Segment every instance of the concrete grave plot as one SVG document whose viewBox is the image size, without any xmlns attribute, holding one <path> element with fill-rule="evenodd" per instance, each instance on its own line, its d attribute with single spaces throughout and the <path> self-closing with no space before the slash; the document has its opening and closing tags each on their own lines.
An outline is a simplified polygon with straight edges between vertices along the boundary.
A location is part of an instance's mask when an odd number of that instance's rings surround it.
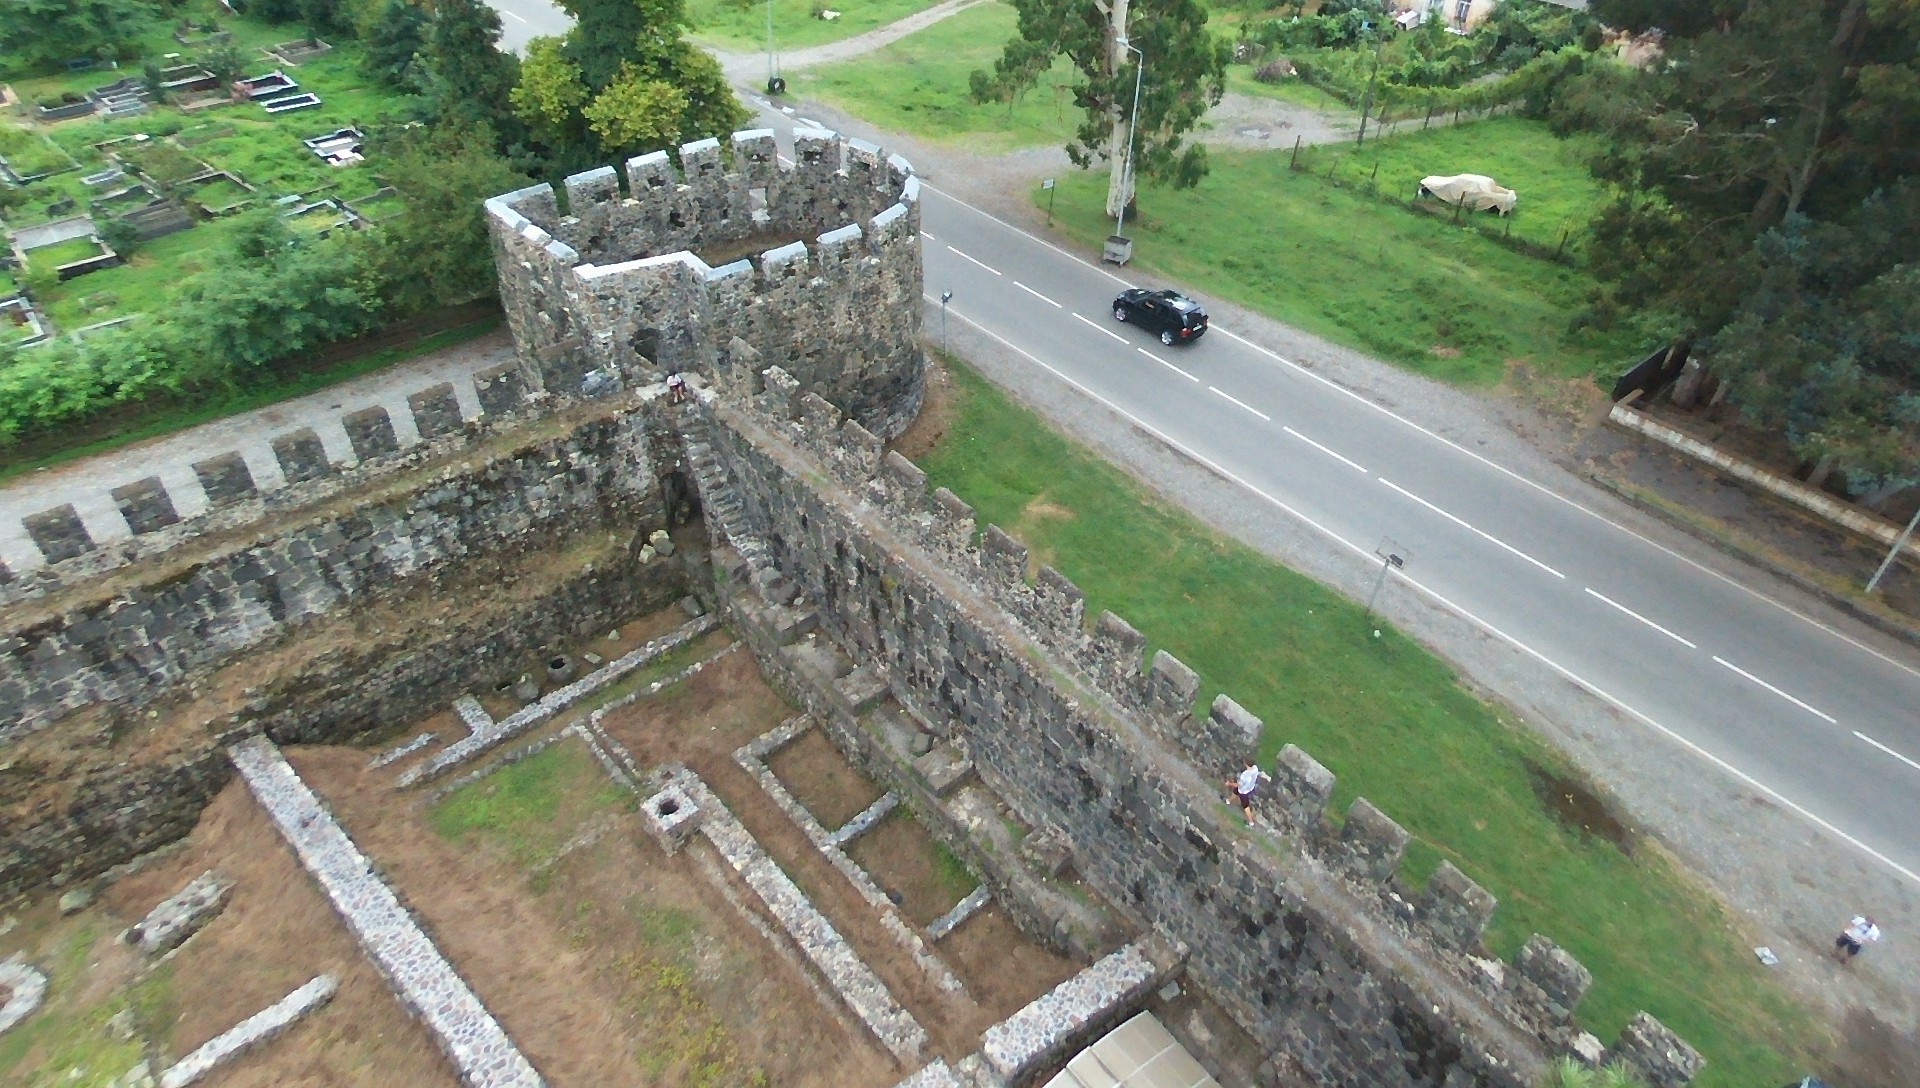
<svg viewBox="0 0 1920 1088">
<path fill-rule="evenodd" d="M 299 1083 L 455 1088 L 458 1082 L 423 1030 L 407 1016 L 320 893 L 305 876 L 243 784 L 232 782 L 213 799 L 188 835 L 175 846 L 98 879 L 49 890 L 14 909 L 18 924 L 0 940 L 48 972 L 45 1000 L 38 1011 L 5 1035 L 5 1084 L 106 1088 L 110 1085 L 199 1083 L 227 1088 L 260 1088 Z M 230 882 L 223 909 L 165 955 L 128 940 L 128 927 L 148 919 L 151 929 L 192 909 L 185 896 L 210 871 Z M 311 987 L 294 1001 L 285 1000 L 322 975 L 338 983 L 323 1006 Z M 202 1060 L 226 1055 L 191 1082 L 185 1074 L 202 1066 L 184 1063 L 197 1050 Z M 72 914 L 61 914 L 61 899 L 71 905 L 90 896 L 92 901 Z M 277 1006 L 281 1015 L 305 1008 L 304 1015 L 287 1019 L 260 1015 Z M 151 1082 L 127 1077 L 143 1064 Z"/>
</svg>

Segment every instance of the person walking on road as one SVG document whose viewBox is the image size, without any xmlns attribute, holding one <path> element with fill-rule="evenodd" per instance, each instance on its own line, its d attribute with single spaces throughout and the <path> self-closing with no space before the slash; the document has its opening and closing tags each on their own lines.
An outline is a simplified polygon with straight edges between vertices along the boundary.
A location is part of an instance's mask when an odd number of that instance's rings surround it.
<svg viewBox="0 0 1920 1088">
<path fill-rule="evenodd" d="M 1878 942 L 1881 938 L 1881 932 L 1874 919 L 1866 916 L 1854 916 L 1835 941 L 1835 958 L 1844 965 L 1850 964 L 1854 957 L 1858 955 L 1865 944 Z"/>
<path fill-rule="evenodd" d="M 1259 768 L 1256 760 L 1249 759 L 1244 769 L 1232 780 L 1225 784 L 1234 791 L 1249 826 L 1254 826 L 1259 822 L 1253 808 L 1254 797 L 1262 780 L 1271 781 L 1271 776 Z"/>
</svg>

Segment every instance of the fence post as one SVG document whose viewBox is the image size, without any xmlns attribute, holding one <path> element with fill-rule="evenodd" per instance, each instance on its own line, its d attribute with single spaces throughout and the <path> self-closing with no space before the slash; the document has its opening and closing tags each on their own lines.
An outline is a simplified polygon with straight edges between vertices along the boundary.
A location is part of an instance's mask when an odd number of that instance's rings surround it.
<svg viewBox="0 0 1920 1088">
<path fill-rule="evenodd" d="M 1298 159 L 1303 137 L 1296 134 L 1296 141 L 1294 146 L 1290 163 L 1290 170 L 1298 171 Z"/>
<path fill-rule="evenodd" d="M 1570 232 L 1570 225 L 1563 221 L 1563 228 L 1561 237 L 1555 252 L 1555 261 L 1561 260 Z"/>
<path fill-rule="evenodd" d="M 1377 176 L 1379 168 L 1379 163 L 1377 159 L 1369 178 L 1369 187 L 1370 193 L 1377 193 Z"/>
<path fill-rule="evenodd" d="M 1434 110 L 1433 102 L 1430 100 L 1427 105 L 1425 119 L 1423 123 L 1423 131 L 1431 127 L 1430 126 Z"/>
</svg>

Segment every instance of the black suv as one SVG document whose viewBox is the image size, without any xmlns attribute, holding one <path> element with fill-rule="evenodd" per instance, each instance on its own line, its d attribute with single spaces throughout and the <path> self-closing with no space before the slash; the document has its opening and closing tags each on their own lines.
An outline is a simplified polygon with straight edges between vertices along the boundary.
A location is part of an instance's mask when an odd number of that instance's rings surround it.
<svg viewBox="0 0 1920 1088">
<path fill-rule="evenodd" d="M 1171 290 L 1153 291 L 1136 288 L 1122 292 L 1113 302 L 1113 315 L 1117 321 L 1137 323 L 1157 333 L 1162 343 L 1169 346 L 1191 342 L 1204 334 L 1208 326 L 1208 315 L 1198 303 Z"/>
</svg>

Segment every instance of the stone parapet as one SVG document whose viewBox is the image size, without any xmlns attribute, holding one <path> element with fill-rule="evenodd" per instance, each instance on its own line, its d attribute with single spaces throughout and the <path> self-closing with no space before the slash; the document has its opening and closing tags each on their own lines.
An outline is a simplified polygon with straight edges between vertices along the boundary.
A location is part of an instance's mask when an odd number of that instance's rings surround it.
<svg viewBox="0 0 1920 1088">
<path fill-rule="evenodd" d="M 973 535 L 973 513 L 954 495 L 924 493 L 924 476 L 895 454 L 882 457 L 827 404 L 772 367 L 752 402 L 724 396 L 711 403 L 713 450 L 726 466 L 743 530 L 768 544 L 767 567 L 756 580 L 780 580 L 848 657 L 884 671 L 894 696 L 931 730 L 962 745 L 976 771 L 1030 825 L 1064 831 L 1081 875 L 1115 905 L 1171 930 L 1192 948 L 1190 971 L 1255 1038 L 1277 1041 L 1276 1060 L 1321 1083 L 1446 1084 L 1511 1088 L 1531 1083 L 1569 1043 L 1564 1025 L 1542 1023 L 1538 1003 L 1496 986 L 1473 961 L 1497 902 L 1458 868 L 1444 861 L 1411 906 L 1399 892 L 1399 866 L 1410 836 L 1383 811 L 1358 798 L 1337 826 L 1325 813 L 1336 787 L 1334 776 L 1297 747 L 1283 751 L 1267 807 L 1296 849 L 1282 859 L 1221 818 L 1220 775 L 1259 741 L 1259 720 L 1228 698 L 1195 723 L 1199 675 L 1164 650 L 1142 668 L 1147 641 L 1121 618 L 1106 613 L 1086 631 L 1083 596 L 1057 571 L 1029 581 L 1026 548 L 995 526 Z M 1536 989 L 1578 1002 L 1578 963 L 1535 950 L 1522 974 Z M 755 605 L 744 626 L 765 628 L 767 605 Z M 771 665 L 780 650 L 754 644 Z"/>
<path fill-rule="evenodd" d="M 759 366 L 776 363 L 882 435 L 897 434 L 913 418 L 923 394 L 920 320 L 919 182 L 906 161 L 828 132 L 800 131 L 792 166 L 780 165 L 770 130 L 752 130 L 680 147 L 678 170 L 664 151 L 628 160 L 623 171 L 602 167 L 564 179 L 565 209 L 552 188 L 542 184 L 486 201 L 504 307 L 528 378 L 550 394 L 574 395 L 589 372 L 654 379 L 669 372 L 693 372 L 750 385 Z M 755 356 L 756 370 L 736 374 L 737 344 Z"/>
</svg>

